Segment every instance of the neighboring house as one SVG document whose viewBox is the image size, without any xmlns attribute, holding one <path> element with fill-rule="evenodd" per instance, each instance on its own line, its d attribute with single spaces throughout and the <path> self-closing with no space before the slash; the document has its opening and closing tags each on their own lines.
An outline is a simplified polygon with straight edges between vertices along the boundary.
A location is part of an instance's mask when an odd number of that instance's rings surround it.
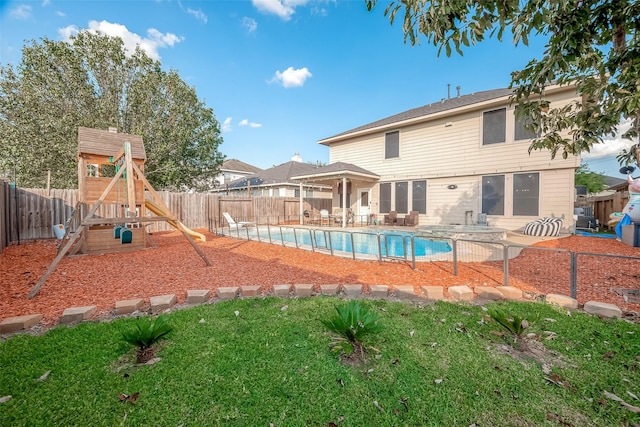
<svg viewBox="0 0 640 427">
<path fill-rule="evenodd" d="M 224 188 L 226 184 L 238 179 L 253 175 L 262 171 L 261 169 L 236 159 L 229 159 L 224 161 L 220 170 L 220 174 L 214 179 L 214 188 Z"/>
<path fill-rule="evenodd" d="M 294 160 L 282 164 L 259 172 L 247 177 L 237 179 L 231 182 L 223 188 L 216 189 L 215 192 L 224 192 L 230 194 L 250 194 L 254 196 L 289 197 L 299 197 L 301 189 L 299 181 L 292 179 L 292 176 L 297 175 L 313 173 L 320 168 L 316 165 L 304 163 L 298 160 L 300 156 L 294 156 Z M 332 187 L 329 185 L 313 183 L 302 185 L 303 197 L 308 198 L 332 198 Z"/>
<path fill-rule="evenodd" d="M 563 229 L 570 230 L 573 225 L 574 173 L 581 163 L 579 155 L 552 159 L 549 151 L 529 150 L 532 134 L 514 117 L 515 106 L 510 104 L 511 89 L 497 89 L 447 99 L 385 118 L 319 141 L 330 149 L 330 165 L 312 174 L 301 174 L 293 178 L 308 181 L 314 180 L 333 185 L 333 206 L 346 203 L 358 215 L 374 214 L 381 215 L 395 210 L 400 215 L 414 210 L 419 212 L 419 224 L 476 224 L 480 213 L 487 214 L 488 225 L 515 230 L 533 220 L 543 217 L 559 217 L 564 220 Z M 554 107 L 564 105 L 578 98 L 574 87 L 551 86 L 546 89 L 544 97 Z M 346 194 L 339 189 L 347 186 Z"/>
</svg>

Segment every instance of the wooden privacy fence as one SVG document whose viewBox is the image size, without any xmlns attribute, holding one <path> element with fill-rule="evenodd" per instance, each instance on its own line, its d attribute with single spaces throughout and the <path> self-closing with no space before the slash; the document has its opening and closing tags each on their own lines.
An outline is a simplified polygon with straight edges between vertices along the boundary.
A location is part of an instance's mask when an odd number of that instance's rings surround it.
<svg viewBox="0 0 640 427">
<path fill-rule="evenodd" d="M 617 192 L 609 195 L 590 198 L 587 200 L 593 204 L 593 216 L 598 219 L 600 223 L 606 225 L 609 220 L 609 216 L 614 212 L 621 212 L 628 202 L 629 198 L 629 194 L 628 191 Z"/>
<path fill-rule="evenodd" d="M 222 216 L 222 212 L 229 212 L 236 221 L 251 221 L 260 224 L 276 224 L 297 221 L 299 217 L 299 198 L 257 196 L 235 196 L 201 193 L 178 193 L 159 191 L 158 193 L 171 212 L 175 214 L 184 225 L 192 229 L 203 229 L 214 230 L 228 225 Z M 9 244 L 27 240 L 46 239 L 54 237 L 54 224 L 65 224 L 76 208 L 78 199 L 78 192 L 74 189 L 56 190 L 12 188 L 6 181 L 0 181 L 0 247 L 0 251 Z M 309 211 L 311 215 L 325 209 L 331 210 L 331 199 L 304 199 L 302 208 Z M 102 204 L 95 215 L 106 218 L 115 217 L 121 206 L 117 204 Z M 170 225 L 163 221 L 150 223 L 148 231 L 174 230 Z"/>
</svg>

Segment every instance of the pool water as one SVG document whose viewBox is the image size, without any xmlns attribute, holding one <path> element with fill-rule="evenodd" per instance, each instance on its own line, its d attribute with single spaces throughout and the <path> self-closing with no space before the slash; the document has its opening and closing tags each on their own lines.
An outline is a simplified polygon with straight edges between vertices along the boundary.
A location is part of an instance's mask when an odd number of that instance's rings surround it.
<svg viewBox="0 0 640 427">
<path fill-rule="evenodd" d="M 416 236 L 412 233 L 406 232 L 388 231 L 376 233 L 331 231 L 302 229 L 282 231 L 271 229 L 271 236 L 273 240 L 282 240 L 286 242 L 318 248 L 342 252 L 376 256 L 380 253 L 384 257 L 411 257 L 411 242 L 413 237 L 416 257 L 423 257 L 451 252 L 451 246 L 445 241 Z"/>
</svg>

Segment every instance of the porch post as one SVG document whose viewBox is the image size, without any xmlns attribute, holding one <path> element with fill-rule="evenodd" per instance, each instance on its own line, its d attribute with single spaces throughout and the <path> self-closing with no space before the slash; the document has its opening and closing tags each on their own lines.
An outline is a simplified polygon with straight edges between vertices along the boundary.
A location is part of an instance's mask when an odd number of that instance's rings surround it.
<svg viewBox="0 0 640 427">
<path fill-rule="evenodd" d="M 346 225 L 347 211 L 348 207 L 346 206 L 347 194 L 347 178 L 343 176 L 342 181 L 342 208 L 343 206 L 342 213 L 342 228 L 346 228 L 347 224 Z"/>
<path fill-rule="evenodd" d="M 300 225 L 304 225 L 303 206 L 303 184 L 304 183 L 300 182 L 299 187 L 299 219 Z"/>
</svg>

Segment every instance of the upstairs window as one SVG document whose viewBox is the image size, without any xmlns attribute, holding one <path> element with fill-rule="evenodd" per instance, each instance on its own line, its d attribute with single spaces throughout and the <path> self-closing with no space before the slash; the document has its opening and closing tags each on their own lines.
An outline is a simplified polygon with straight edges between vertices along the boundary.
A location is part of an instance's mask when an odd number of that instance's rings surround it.
<svg viewBox="0 0 640 427">
<path fill-rule="evenodd" d="M 385 159 L 395 158 L 399 158 L 399 131 L 390 132 L 385 134 Z"/>
<path fill-rule="evenodd" d="M 515 141 L 528 140 L 535 138 L 538 135 L 534 132 L 526 127 L 532 123 L 531 118 L 527 117 L 519 118 L 517 113 L 518 107 L 516 107 L 515 118 L 515 124 L 514 139 Z"/>
<path fill-rule="evenodd" d="M 483 113 L 483 145 L 487 145 L 506 142 L 506 108 L 502 108 L 500 109 L 494 110 Z"/>
</svg>

